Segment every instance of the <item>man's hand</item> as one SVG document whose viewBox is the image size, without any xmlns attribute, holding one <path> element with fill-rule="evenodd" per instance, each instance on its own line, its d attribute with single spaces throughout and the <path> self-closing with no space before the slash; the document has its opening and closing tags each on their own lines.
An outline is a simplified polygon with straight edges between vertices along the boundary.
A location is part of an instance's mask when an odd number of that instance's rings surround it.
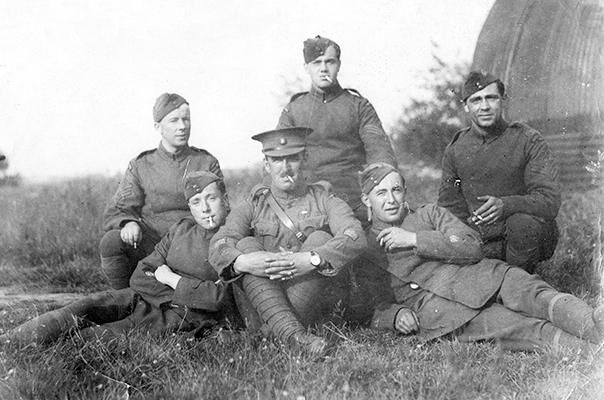
<svg viewBox="0 0 604 400">
<path fill-rule="evenodd" d="M 294 262 L 289 257 L 290 253 L 275 253 L 263 251 L 249 253 L 243 254 L 237 257 L 233 266 L 234 271 L 239 274 L 244 273 L 248 273 L 257 276 L 266 277 L 270 277 L 271 273 L 267 272 L 267 269 L 274 268 L 269 271 L 281 271 L 285 272 L 294 268 Z"/>
<path fill-rule="evenodd" d="M 388 251 L 401 248 L 409 248 L 417 246 L 416 234 L 408 231 L 401 228 L 395 227 L 391 227 L 382 230 L 377 236 L 376 240 L 378 241 L 381 247 Z"/>
<path fill-rule="evenodd" d="M 279 262 L 269 262 L 266 272 L 270 279 L 278 279 L 285 280 L 304 275 L 314 270 L 315 268 L 310 262 L 311 257 L 310 252 L 298 252 L 294 253 L 290 252 L 282 252 L 278 254 L 285 260 L 289 260 L 290 264 L 286 266 L 279 265 Z"/>
<path fill-rule="evenodd" d="M 497 197 L 486 195 L 477 197 L 477 199 L 484 202 L 481 206 L 472 213 L 472 220 L 476 225 L 487 224 L 491 224 L 497 221 L 502 218 L 503 214 L 503 206 L 504 208 L 503 200 Z"/>
<path fill-rule="evenodd" d="M 164 265 L 159 266 L 156 270 L 154 274 L 156 280 L 161 283 L 169 286 L 173 289 L 176 289 L 176 287 L 181 278 L 179 274 L 174 273 L 172 269 L 168 266 L 164 264 Z"/>
<path fill-rule="evenodd" d="M 400 332 L 404 334 L 409 334 L 419 330 L 419 322 L 417 317 L 415 313 L 411 310 L 407 308 L 402 308 L 397 312 L 395 320 L 395 329 Z"/>
<path fill-rule="evenodd" d="M 122 241 L 127 244 L 135 248 L 136 248 L 138 243 L 142 240 L 142 231 L 140 227 L 137 222 L 133 221 L 128 221 L 120 231 L 120 236 Z"/>
</svg>

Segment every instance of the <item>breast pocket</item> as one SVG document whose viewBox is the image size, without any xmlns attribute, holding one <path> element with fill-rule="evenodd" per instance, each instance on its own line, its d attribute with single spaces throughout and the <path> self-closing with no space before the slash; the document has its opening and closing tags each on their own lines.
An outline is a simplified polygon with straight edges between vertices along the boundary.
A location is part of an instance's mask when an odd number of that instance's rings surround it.
<svg viewBox="0 0 604 400">
<path fill-rule="evenodd" d="M 260 242 L 263 247 L 266 251 L 276 251 L 278 247 L 277 239 L 279 227 L 277 223 L 272 223 L 268 221 L 258 221 L 253 224 L 254 235 Z"/>
</svg>

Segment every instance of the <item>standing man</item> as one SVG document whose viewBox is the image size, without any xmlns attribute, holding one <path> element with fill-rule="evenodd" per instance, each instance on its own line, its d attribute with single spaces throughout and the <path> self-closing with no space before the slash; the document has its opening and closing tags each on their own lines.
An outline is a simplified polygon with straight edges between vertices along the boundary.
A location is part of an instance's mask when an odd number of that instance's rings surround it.
<svg viewBox="0 0 604 400">
<path fill-rule="evenodd" d="M 471 72 L 462 89 L 464 108 L 471 121 L 471 126 L 457 132 L 445 151 L 442 163 L 443 174 L 439 194 L 438 205 L 446 208 L 463 221 L 478 231 L 484 244 L 483 251 L 487 257 L 501 259 L 532 272 L 537 262 L 550 258 L 557 243 L 557 227 L 555 221 L 561 202 L 558 180 L 558 170 L 550 150 L 539 132 L 522 122 L 507 122 L 503 116 L 505 86 L 497 77 L 479 72 Z"/>
<path fill-rule="evenodd" d="M 325 180 L 331 183 L 335 194 L 346 201 L 361 221 L 366 221 L 365 209 L 360 200 L 357 172 L 361 170 L 365 163 L 383 162 L 396 166 L 397 162 L 392 146 L 372 105 L 355 90 L 342 88 L 337 79 L 341 64 L 340 56 L 341 52 L 338 44 L 327 38 L 318 36 L 305 41 L 303 50 L 305 69 L 311 80 L 311 92 L 303 92 L 292 96 L 290 103 L 283 109 L 277 128 L 300 126 L 310 127 L 313 131 L 307 139 L 308 160 L 305 165 L 305 170 L 311 182 Z"/>
<path fill-rule="evenodd" d="M 117 190 L 104 212 L 104 228 L 106 232 L 100 243 L 101 265 L 112 288 L 119 289 L 127 287 L 131 275 L 138 262 L 153 251 L 155 245 L 174 223 L 190 214 L 182 189 L 184 177 L 188 171 L 207 170 L 222 178 L 222 174 L 218 161 L 209 152 L 188 145 L 191 126 L 189 103 L 179 94 L 164 93 L 157 99 L 153 108 L 154 128 L 161 138 L 158 148 L 144 152 L 131 161 Z"/>
<path fill-rule="evenodd" d="M 329 183 L 306 184 L 302 174 L 305 158 L 305 140 L 311 130 L 307 128 L 285 128 L 259 134 L 252 137 L 263 144 L 264 168 L 270 178 L 270 186 L 260 185 L 253 188 L 249 198 L 228 217 L 226 223 L 213 238 L 210 244 L 210 262 L 225 281 L 241 278 L 234 288 L 239 309 L 249 328 L 258 329 L 262 323 L 277 338 L 295 348 L 317 355 L 322 354 L 327 344 L 324 339 L 306 332 L 306 326 L 318 322 L 337 300 L 336 285 L 342 275 L 336 277 L 343 267 L 363 251 L 366 245 L 361 225 L 345 202 L 329 193 Z"/>
</svg>

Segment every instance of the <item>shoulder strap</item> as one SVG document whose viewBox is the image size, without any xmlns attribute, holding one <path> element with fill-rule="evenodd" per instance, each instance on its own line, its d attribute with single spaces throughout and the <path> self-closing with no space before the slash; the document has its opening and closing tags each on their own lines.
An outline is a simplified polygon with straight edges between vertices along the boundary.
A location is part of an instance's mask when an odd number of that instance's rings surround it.
<svg viewBox="0 0 604 400">
<path fill-rule="evenodd" d="M 296 229 L 292 220 L 278 203 L 271 192 L 269 191 L 266 197 L 269 207 L 273 210 L 281 222 L 289 229 L 294 232 L 297 239 L 302 243 L 307 239 L 306 235 L 302 232 L 297 230 Z"/>
</svg>

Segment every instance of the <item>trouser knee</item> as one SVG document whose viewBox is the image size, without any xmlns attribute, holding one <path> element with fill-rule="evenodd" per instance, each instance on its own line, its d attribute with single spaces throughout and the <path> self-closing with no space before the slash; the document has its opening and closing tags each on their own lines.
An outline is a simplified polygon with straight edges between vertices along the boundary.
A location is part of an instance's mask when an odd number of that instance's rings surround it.
<svg viewBox="0 0 604 400">
<path fill-rule="evenodd" d="M 498 301 L 507 308 L 525 315 L 542 319 L 547 320 L 547 313 L 548 301 L 543 301 L 545 293 L 558 293 L 554 289 L 537 275 L 530 274 L 522 268 L 510 267 L 504 276 L 498 295 Z"/>
<path fill-rule="evenodd" d="M 536 263 L 550 257 L 554 250 L 557 236 L 555 233 L 555 224 L 547 222 L 528 214 L 517 213 L 512 215 L 506 220 L 505 237 L 506 243 L 505 254 L 505 258 L 508 263 L 518 266 L 530 272 L 532 271 Z"/>
<path fill-rule="evenodd" d="M 236 244 L 236 248 L 240 251 L 244 253 L 251 253 L 265 250 L 259 240 L 255 237 L 251 237 L 246 237 L 242 239 Z"/>
<path fill-rule="evenodd" d="M 101 267 L 103 271 L 108 279 L 110 286 L 114 289 L 122 289 L 128 287 L 130 277 L 137 265 L 139 261 L 152 252 L 155 244 L 147 235 L 143 234 L 143 239 L 136 249 L 121 241 L 120 230 L 109 230 L 102 238 L 99 246 L 99 250 L 101 257 Z"/>
</svg>

